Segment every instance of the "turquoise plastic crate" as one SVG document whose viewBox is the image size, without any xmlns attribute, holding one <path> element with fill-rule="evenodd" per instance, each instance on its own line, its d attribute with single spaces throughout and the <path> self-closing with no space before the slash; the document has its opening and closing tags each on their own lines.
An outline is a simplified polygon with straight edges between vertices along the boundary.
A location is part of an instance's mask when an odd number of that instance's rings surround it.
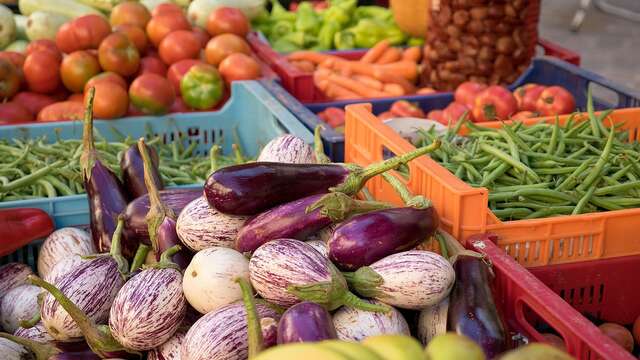
<svg viewBox="0 0 640 360">
<path fill-rule="evenodd" d="M 224 153 L 231 153 L 231 145 L 236 141 L 234 133 L 238 135 L 243 152 L 254 157 L 264 145 L 273 138 L 286 133 L 294 134 L 310 144 L 313 142 L 313 134 L 267 91 L 260 82 L 252 81 L 233 82 L 231 98 L 220 111 L 176 114 L 157 117 L 145 116 L 114 120 L 95 120 L 94 126 L 106 139 L 116 141 L 119 137 L 117 133 L 137 137 L 144 136 L 150 128 L 155 135 L 162 136 L 165 142 L 170 142 L 182 135 L 185 139 L 185 143 L 198 142 L 197 153 L 207 152 L 213 143 L 218 143 L 223 147 Z M 89 222 L 88 203 L 86 195 L 79 195 L 6 202 L 0 202 L 0 208 L 36 207 L 47 211 L 53 218 L 57 227 L 84 225 Z M 45 135 L 52 139 L 57 130 L 61 139 L 82 138 L 82 122 L 77 121 L 11 126 L 0 126 L 0 139 L 39 137 Z M 179 187 L 197 187 L 203 184 L 193 184 Z"/>
</svg>

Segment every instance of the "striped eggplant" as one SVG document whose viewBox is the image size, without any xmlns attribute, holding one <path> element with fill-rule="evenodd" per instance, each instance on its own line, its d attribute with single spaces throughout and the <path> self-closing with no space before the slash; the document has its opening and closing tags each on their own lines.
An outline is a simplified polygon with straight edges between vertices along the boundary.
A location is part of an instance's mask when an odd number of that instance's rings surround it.
<svg viewBox="0 0 640 360">
<path fill-rule="evenodd" d="M 0 337 L 0 354 L 2 354 L 2 360 L 36 360 L 35 356 L 26 348 L 23 346 L 6 338 Z"/>
<path fill-rule="evenodd" d="M 314 153 L 314 149 L 300 138 L 290 134 L 285 134 L 271 140 L 261 151 L 257 159 L 258 162 L 272 162 L 298 164 L 314 164 L 318 162 Z"/>
<path fill-rule="evenodd" d="M 54 341 L 53 337 L 47 332 L 44 326 L 41 321 L 32 327 L 28 328 L 19 327 L 14 333 L 14 335 L 20 337 L 35 341 L 42 342 L 50 342 Z"/>
<path fill-rule="evenodd" d="M 249 262 L 250 279 L 253 286 L 261 297 L 268 301 L 278 305 L 288 307 L 305 300 L 318 303 L 331 311 L 345 304 L 371 311 L 387 311 L 388 307 L 368 303 L 358 298 L 349 291 L 345 280 L 339 271 L 324 257 L 310 245 L 298 240 L 290 239 L 278 239 L 264 244 L 255 251 Z"/>
<path fill-rule="evenodd" d="M 56 343 L 52 341 L 41 341 L 18 335 L 12 335 L 5 333 L 0 333 L 0 342 L 4 340 L 9 340 L 23 347 L 29 351 L 31 355 L 36 355 L 26 359 L 43 360 L 98 360 L 101 358 L 92 351 L 85 342 L 81 342 L 69 344 Z"/>
<path fill-rule="evenodd" d="M 53 266 L 50 270 L 43 278 L 45 281 L 56 284 L 57 280 L 72 270 L 76 267 L 83 262 L 88 260 L 84 259 L 81 255 L 71 254 L 61 261 Z"/>
<path fill-rule="evenodd" d="M 344 306 L 333 314 L 333 322 L 337 335 L 338 339 L 346 341 L 359 341 L 370 336 L 388 334 L 397 334 L 410 335 L 410 331 L 407 322 L 402 315 L 397 309 L 393 308 L 387 313 L 380 313 L 365 311 L 348 306 Z M 377 301 L 366 300 L 372 304 L 383 304 Z"/>
<path fill-rule="evenodd" d="M 38 295 L 42 291 L 39 287 L 31 285 L 21 285 L 8 291 L 0 302 L 0 327 L 10 333 L 14 333 L 20 326 L 20 321 L 29 321 L 38 315 Z"/>
<path fill-rule="evenodd" d="M 449 303 L 449 299 L 446 298 L 438 303 L 427 307 L 421 310 L 419 315 L 417 333 L 419 339 L 423 345 L 427 345 L 434 337 L 447 333 L 447 315 Z"/>
<path fill-rule="evenodd" d="M 321 254 L 326 258 L 328 259 L 329 254 L 328 252 L 328 248 L 327 244 L 323 241 L 319 240 L 312 240 L 310 241 L 306 241 L 307 244 L 310 245 Z"/>
<path fill-rule="evenodd" d="M 132 278 L 120 289 L 111 306 L 109 324 L 113 337 L 121 344 L 127 348 L 135 350 L 144 351 L 158 347 L 169 339 L 176 331 L 184 318 L 186 311 L 186 301 L 182 291 L 182 275 L 177 264 L 170 261 L 171 257 L 180 250 L 180 246 L 174 246 L 163 253 L 160 261 L 151 267 L 143 270 Z"/>
<path fill-rule="evenodd" d="M 171 338 L 159 346 L 149 351 L 148 354 L 147 360 L 180 360 L 180 353 L 182 344 L 186 335 L 186 331 L 181 330 L 177 330 Z"/>
<path fill-rule="evenodd" d="M 24 264 L 23 263 L 10 263 L 0 266 L 0 300 L 11 289 L 24 284 L 27 284 L 27 277 L 30 275 L 34 275 L 30 267 Z"/>
<path fill-rule="evenodd" d="M 68 227 L 57 230 L 50 234 L 45 240 L 38 254 L 37 269 L 40 277 L 47 279 L 49 274 L 55 266 L 68 257 L 72 255 L 77 255 L 84 256 L 97 253 L 90 234 L 82 229 Z"/>
<path fill-rule="evenodd" d="M 187 204 L 178 217 L 176 227 L 177 234 L 183 244 L 193 251 L 199 251 L 211 247 L 217 246 L 233 248 L 239 230 L 248 218 L 244 216 L 225 215 L 210 207 L 203 195 Z"/>
<path fill-rule="evenodd" d="M 122 174 L 123 186 L 131 201 L 147 193 L 147 187 L 145 184 L 145 174 L 143 160 L 139 148 L 136 144 L 132 144 L 123 154 L 120 163 L 120 167 Z M 144 146 L 152 159 L 151 180 L 158 190 L 162 190 L 164 187 L 158 168 L 159 162 L 158 154 L 153 147 Z"/>
<path fill-rule="evenodd" d="M 358 201 L 342 193 L 334 193 L 313 195 L 277 206 L 249 219 L 239 231 L 236 242 L 236 250 L 243 252 L 252 252 L 266 242 L 277 239 L 288 238 L 302 240 L 328 226 L 332 223 L 341 221 L 353 214 L 371 211 L 390 207 L 384 203 L 369 201 Z"/>
<path fill-rule="evenodd" d="M 331 190 L 342 192 L 348 195 L 353 195 L 360 191 L 366 181 L 371 178 L 434 150 L 439 147 L 439 141 L 435 143 L 400 156 L 363 168 L 353 164 L 289 164 L 269 162 L 256 162 L 222 168 L 214 172 L 207 180 L 204 191 L 208 202 L 215 209 L 226 214 L 241 215 L 254 215 L 278 205 L 312 195 L 325 193 Z"/>
<path fill-rule="evenodd" d="M 234 280 L 239 277 L 249 279 L 249 262 L 242 254 L 235 250 L 223 247 L 211 247 L 198 252 L 194 257 L 184 273 L 183 284 L 183 291 L 188 303 L 201 313 L 206 314 L 223 306 L 236 302 L 242 298 L 242 292 Z"/>
<path fill-rule="evenodd" d="M 333 324 L 331 316 L 327 310 L 318 304 L 311 302 L 301 302 L 291 307 L 284 312 L 278 325 L 278 336 L 277 340 L 278 344 L 298 342 L 315 342 L 330 339 L 336 339 L 337 337 L 335 328 Z"/>
<path fill-rule="evenodd" d="M 405 309 L 419 310 L 438 303 L 447 297 L 454 283 L 455 273 L 450 263 L 443 257 L 433 252 L 420 250 L 411 250 L 390 255 L 368 266 L 363 267 L 352 273 L 345 273 L 344 275 L 350 287 L 362 296 L 382 301 L 393 306 Z"/>
</svg>

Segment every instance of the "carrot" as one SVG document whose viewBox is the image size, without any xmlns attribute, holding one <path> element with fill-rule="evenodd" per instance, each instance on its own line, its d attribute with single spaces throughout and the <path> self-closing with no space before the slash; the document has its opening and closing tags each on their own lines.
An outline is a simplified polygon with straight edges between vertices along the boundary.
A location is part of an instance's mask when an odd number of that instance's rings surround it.
<svg viewBox="0 0 640 360">
<path fill-rule="evenodd" d="M 361 62 L 366 63 L 375 63 L 379 57 L 381 57 L 384 52 L 388 49 L 390 45 L 389 41 L 385 39 L 379 42 L 367 51 L 364 56 L 360 60 Z"/>
<path fill-rule="evenodd" d="M 412 82 L 416 80 L 418 73 L 418 68 L 416 63 L 409 61 L 401 61 L 383 65 L 369 64 L 357 61 L 340 60 L 336 59 L 332 64 L 332 68 L 335 70 L 339 70 L 345 68 L 349 68 L 354 74 L 358 74 L 376 77 L 375 74 L 376 70 L 385 72 L 383 73 L 393 74 L 400 76 Z M 386 81 L 379 79 L 384 82 Z"/>
<path fill-rule="evenodd" d="M 309 73 L 314 71 L 316 66 L 315 64 L 309 61 L 305 60 L 300 60 L 298 61 L 291 61 L 291 64 L 297 68 L 301 71 L 305 72 L 309 72 Z"/>
<path fill-rule="evenodd" d="M 335 59 L 329 58 L 319 64 L 318 65 L 319 68 L 330 69 L 332 69 L 337 60 Z"/>
<path fill-rule="evenodd" d="M 326 92 L 327 88 L 329 82 L 328 78 L 331 72 L 329 70 L 325 69 L 319 69 L 314 72 L 313 78 L 314 84 L 321 90 Z"/>
<path fill-rule="evenodd" d="M 384 85 L 383 90 L 393 96 L 402 96 L 407 94 L 402 86 L 398 84 L 391 83 L 387 83 L 385 84 Z"/>
<path fill-rule="evenodd" d="M 411 61 L 398 61 L 390 64 L 378 65 L 383 69 L 391 73 L 402 77 L 414 83 L 417 78 L 418 74 L 418 66 L 415 62 Z"/>
<path fill-rule="evenodd" d="M 329 80 L 331 83 L 339 85 L 357 94 L 361 97 L 373 98 L 374 97 L 383 97 L 390 95 L 378 90 L 372 89 L 365 85 L 348 77 L 342 76 L 335 73 L 329 76 Z"/>
<path fill-rule="evenodd" d="M 355 80 L 360 82 L 376 90 L 382 90 L 384 84 L 378 80 L 372 77 L 364 75 L 358 74 L 352 76 Z"/>
<path fill-rule="evenodd" d="M 340 100 L 347 99 L 355 99 L 361 97 L 361 96 L 354 92 L 349 90 L 346 88 L 334 83 L 329 83 L 326 90 L 325 95 L 331 98 Z"/>
<path fill-rule="evenodd" d="M 422 56 L 422 51 L 420 47 L 416 46 L 412 47 L 410 47 L 404 50 L 402 54 L 402 60 L 406 60 L 415 62 L 419 62 Z"/>
<path fill-rule="evenodd" d="M 402 53 L 399 49 L 392 47 L 390 47 L 379 57 L 375 63 L 378 64 L 387 64 L 399 61 L 401 59 Z"/>
<path fill-rule="evenodd" d="M 392 74 L 388 70 L 384 70 L 380 68 L 374 70 L 374 77 L 379 80 L 385 83 L 396 84 L 402 87 L 406 95 L 407 94 L 411 94 L 415 93 L 416 89 L 414 85 L 403 77 Z"/>
<path fill-rule="evenodd" d="M 296 51 L 287 56 L 290 61 L 303 61 L 301 60 L 309 61 L 316 64 L 319 64 L 328 59 L 333 58 L 337 58 L 336 56 L 325 54 L 319 52 L 311 51 Z"/>
</svg>

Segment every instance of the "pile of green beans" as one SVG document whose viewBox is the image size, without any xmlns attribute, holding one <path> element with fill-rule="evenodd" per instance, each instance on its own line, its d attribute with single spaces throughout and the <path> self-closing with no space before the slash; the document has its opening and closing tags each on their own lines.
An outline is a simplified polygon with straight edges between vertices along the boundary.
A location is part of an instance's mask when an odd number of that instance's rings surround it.
<svg viewBox="0 0 640 360">
<path fill-rule="evenodd" d="M 0 141 L 0 202 L 72 195 L 85 193 L 80 164 L 80 158 L 83 149 L 82 140 L 57 138 L 53 143 L 45 137 L 25 140 L 15 139 L 9 141 Z M 179 138 L 170 143 L 163 144 L 160 137 L 148 138 L 147 144 L 155 148 L 159 156 L 159 170 L 165 186 L 169 186 L 204 183 L 205 179 L 214 171 L 222 167 L 246 162 L 250 160 L 243 155 L 240 148 L 233 144 L 234 153 L 230 156 L 221 155 L 221 147 L 217 144 L 212 146 L 207 154 L 196 153 L 198 142 L 192 141 L 186 147 L 184 139 Z M 121 137 L 118 142 L 109 142 L 95 130 L 95 146 L 102 162 L 121 177 L 120 161 L 124 153 L 137 140 L 131 137 Z"/>
<path fill-rule="evenodd" d="M 577 114 L 572 115 L 562 127 L 557 120 L 551 124 L 542 122 L 529 126 L 517 122 L 494 129 L 463 121 L 448 130 L 446 134 L 438 134 L 433 130 L 421 130 L 417 147 L 440 138 L 443 145 L 430 156 L 458 177 L 474 187 L 486 187 L 489 191 L 489 207 L 498 218 L 505 220 L 529 219 L 640 207 L 640 146 L 638 142 L 628 142 L 629 132 L 620 130 L 621 124 L 609 129 L 602 124 L 611 111 L 602 112 L 597 116 L 590 107 L 586 121 L 577 121 Z M 465 138 L 456 135 L 463 122 L 471 130 Z"/>
</svg>

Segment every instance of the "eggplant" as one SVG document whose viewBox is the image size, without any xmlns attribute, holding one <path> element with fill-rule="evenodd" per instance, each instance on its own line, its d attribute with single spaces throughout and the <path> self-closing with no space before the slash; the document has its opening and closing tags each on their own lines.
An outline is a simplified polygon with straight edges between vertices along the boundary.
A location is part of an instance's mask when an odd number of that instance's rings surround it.
<svg viewBox="0 0 640 360">
<path fill-rule="evenodd" d="M 342 192 L 348 195 L 353 195 L 360 191 L 366 181 L 375 176 L 388 170 L 393 169 L 417 157 L 437 149 L 441 143 L 436 142 L 430 145 L 391 159 L 363 168 L 353 164 L 289 164 L 269 162 L 256 162 L 222 168 L 214 172 L 206 181 L 204 191 L 208 202 L 215 209 L 226 214 L 239 215 L 254 215 L 278 205 L 312 195 L 324 193 L 331 191 Z"/>
<path fill-rule="evenodd" d="M 18 358 L 21 359 L 48 360 L 100 360 L 99 356 L 92 352 L 88 345 L 84 342 L 75 343 L 71 346 L 67 346 L 49 341 L 40 341 L 18 335 L 12 335 L 5 333 L 0 333 L 0 343 L 3 341 L 10 341 L 21 346 L 26 349 L 32 357 Z"/>
<path fill-rule="evenodd" d="M 199 196 L 184 207 L 177 220 L 176 230 L 179 237 L 183 244 L 193 251 L 199 251 L 211 247 L 219 246 L 233 248 L 239 230 L 248 218 L 245 216 L 238 216 L 223 214 L 210 207 L 204 196 Z"/>
<path fill-rule="evenodd" d="M 38 315 L 38 295 L 41 291 L 39 287 L 25 284 L 16 287 L 12 289 L 5 294 L 0 302 L 0 327 L 13 334 L 20 326 L 21 321 L 29 321 Z"/>
<path fill-rule="evenodd" d="M 265 243 L 274 239 L 288 238 L 302 240 L 335 222 L 341 221 L 353 214 L 388 208 L 386 204 L 377 202 L 356 200 L 347 195 L 338 192 L 334 193 L 313 195 L 284 204 L 275 207 L 249 219 L 239 231 L 236 242 L 236 250 L 243 252 L 252 252 Z"/>
<path fill-rule="evenodd" d="M 15 342 L 0 336 L 0 355 L 1 353 L 4 360 L 35 360 L 35 358 L 31 352 L 25 347 Z"/>
<path fill-rule="evenodd" d="M 90 223 L 91 233 L 96 249 L 100 252 L 109 252 L 111 248 L 111 240 L 117 225 L 117 218 L 125 209 L 127 205 L 127 197 L 117 176 L 107 167 L 100 160 L 94 146 L 93 129 L 93 103 L 96 89 L 92 88 L 89 93 L 85 111 L 83 135 L 83 152 L 80 159 L 83 176 L 84 186 L 89 202 Z M 127 257 L 132 257 L 137 248 L 137 242 L 125 242 L 121 245 L 123 254 Z"/>
<path fill-rule="evenodd" d="M 56 284 L 57 280 L 72 270 L 86 260 L 80 255 L 74 254 L 69 255 L 58 263 L 54 265 L 51 269 L 43 278 L 45 281 Z"/>
<path fill-rule="evenodd" d="M 56 230 L 47 237 L 43 243 L 38 254 L 37 269 L 40 277 L 47 279 L 49 274 L 55 266 L 68 257 L 72 255 L 77 255 L 84 256 L 98 253 L 92 241 L 91 235 L 87 232 L 81 229 L 71 227 L 67 227 Z"/>
<path fill-rule="evenodd" d="M 311 240 L 305 242 L 309 245 L 310 245 L 324 257 L 328 259 L 328 248 L 327 244 L 323 241 L 319 240 Z"/>
<path fill-rule="evenodd" d="M 223 306 L 236 302 L 242 298 L 242 292 L 235 282 L 236 277 L 249 279 L 249 262 L 242 254 L 233 249 L 221 247 L 211 247 L 198 252 L 184 272 L 183 285 L 183 291 L 189 304 L 202 314 L 206 314 Z"/>
<path fill-rule="evenodd" d="M 278 325 L 278 333 L 277 343 L 282 344 L 298 342 L 315 342 L 337 338 L 336 330 L 333 324 L 331 316 L 325 308 L 313 302 L 301 302 L 291 307 L 284 312 Z"/>
<path fill-rule="evenodd" d="M 10 263 L 0 266 L 0 300 L 2 300 L 2 297 L 11 289 L 24 284 L 27 284 L 27 276 L 34 274 L 30 267 L 24 264 L 13 262 L 15 263 Z"/>
<path fill-rule="evenodd" d="M 338 339 L 345 341 L 359 341 L 370 336 L 388 334 L 395 334 L 410 335 L 410 331 L 407 322 L 399 311 L 395 308 L 391 307 L 389 312 L 385 313 L 366 311 L 348 306 L 344 306 L 333 314 L 333 322 Z M 383 305 L 379 301 L 365 300 L 371 304 Z"/>
<path fill-rule="evenodd" d="M 143 160 L 137 144 L 133 144 L 124 152 L 120 162 L 120 167 L 122 171 L 122 177 L 124 189 L 128 195 L 130 200 L 135 199 L 143 195 L 147 194 L 147 187 L 145 184 L 145 174 Z M 162 190 L 164 187 L 158 168 L 159 162 L 158 154 L 154 148 L 144 145 L 152 160 L 152 167 L 150 172 L 151 180 L 158 190 Z"/>
<path fill-rule="evenodd" d="M 455 284 L 451 292 L 448 313 L 448 328 L 452 331 L 466 336 L 481 346 L 488 359 L 492 359 L 507 350 L 507 342 L 505 329 L 494 301 L 491 288 L 492 278 L 488 265 L 479 257 L 466 255 L 459 255 L 453 265 L 456 276 Z"/>
<path fill-rule="evenodd" d="M 331 311 L 345 304 L 370 311 L 389 311 L 387 306 L 373 305 L 358 298 L 348 290 L 347 284 L 341 273 L 330 262 L 311 246 L 301 241 L 293 239 L 277 239 L 264 244 L 255 251 L 249 262 L 250 281 L 259 295 L 267 301 L 281 306 L 288 307 L 303 301 L 311 301 L 319 304 Z"/>
<path fill-rule="evenodd" d="M 185 337 L 187 331 L 177 330 L 171 338 L 159 346 L 149 351 L 148 354 L 147 360 L 180 360 L 180 355 L 181 347 Z"/>
<path fill-rule="evenodd" d="M 362 267 L 353 273 L 345 273 L 344 275 L 350 287 L 362 296 L 382 301 L 390 305 L 404 309 L 419 310 L 438 303 L 448 296 L 454 283 L 455 275 L 452 265 L 445 258 L 433 252 L 420 250 L 411 250 L 390 255 L 366 267 Z"/>
<path fill-rule="evenodd" d="M 330 260 L 342 270 L 353 271 L 361 267 L 369 265 L 389 255 L 410 249 L 433 234 L 437 228 L 439 223 L 437 214 L 434 208 L 430 206 L 417 208 L 413 207 L 405 207 L 380 210 L 354 216 L 337 227 L 328 243 Z"/>
<path fill-rule="evenodd" d="M 257 159 L 258 162 L 272 162 L 298 164 L 314 164 L 318 162 L 314 153 L 314 149 L 300 138 L 290 134 L 285 134 L 271 140 L 261 151 Z"/>
<path fill-rule="evenodd" d="M 306 239 L 307 242 L 312 241 L 320 241 L 326 244 L 330 239 L 332 237 L 333 233 L 335 230 L 340 224 L 341 223 L 334 223 L 309 236 Z"/>
<path fill-rule="evenodd" d="M 47 332 L 44 326 L 41 321 L 32 327 L 28 328 L 19 327 L 14 333 L 14 335 L 23 338 L 39 342 L 50 342 L 54 341 L 53 337 Z"/>
<path fill-rule="evenodd" d="M 425 308 L 420 311 L 418 322 L 417 335 L 423 345 L 426 345 L 435 337 L 446 333 L 447 329 L 447 316 L 449 303 L 449 299 L 445 298 L 441 302 Z"/>
</svg>

